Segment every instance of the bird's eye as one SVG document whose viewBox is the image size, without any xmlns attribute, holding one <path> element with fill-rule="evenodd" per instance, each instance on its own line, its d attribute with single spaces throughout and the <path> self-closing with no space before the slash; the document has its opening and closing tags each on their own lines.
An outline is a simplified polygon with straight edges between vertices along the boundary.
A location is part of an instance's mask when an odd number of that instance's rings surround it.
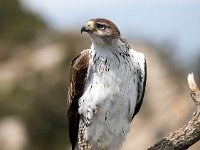
<svg viewBox="0 0 200 150">
<path fill-rule="evenodd" d="M 106 29 L 106 25 L 97 24 L 97 28 L 104 30 Z"/>
</svg>

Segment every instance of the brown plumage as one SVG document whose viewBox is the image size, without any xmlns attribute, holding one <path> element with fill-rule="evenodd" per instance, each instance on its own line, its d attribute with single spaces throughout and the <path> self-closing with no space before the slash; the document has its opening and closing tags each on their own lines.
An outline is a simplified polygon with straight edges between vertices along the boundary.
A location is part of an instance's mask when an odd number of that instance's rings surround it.
<svg viewBox="0 0 200 150">
<path fill-rule="evenodd" d="M 74 59 L 73 60 L 71 66 L 70 73 L 70 84 L 68 94 L 68 107 L 69 105 L 68 111 L 69 127 L 69 131 L 70 141 L 72 144 L 72 149 L 74 149 L 78 141 L 78 137 L 79 123 L 80 116 L 78 112 L 78 101 L 81 96 L 82 96 L 84 89 L 84 85 L 87 74 L 87 72 L 89 64 L 89 54 L 88 50 L 84 50 L 81 54 Z M 81 142 L 80 140 L 79 143 Z"/>
<path fill-rule="evenodd" d="M 91 21 L 94 21 L 96 25 L 104 25 L 109 29 L 105 32 L 107 32 L 107 36 L 108 34 L 111 39 L 115 39 L 115 38 L 120 36 L 120 32 L 116 25 L 112 22 L 109 20 L 102 18 L 97 18 L 95 19 L 91 19 Z"/>
<path fill-rule="evenodd" d="M 80 124 L 80 115 L 78 112 L 78 107 L 79 109 L 78 102 L 79 98 L 83 95 L 84 87 L 86 80 L 89 63 L 89 54 L 88 50 L 84 50 L 82 53 L 72 60 L 70 71 L 70 84 L 68 94 L 68 104 L 69 108 L 68 109 L 69 129 L 69 133 L 70 141 L 72 145 L 72 149 L 74 150 L 77 145 L 79 150 L 89 150 L 91 146 L 88 143 L 88 141 L 85 141 L 83 137 L 82 137 L 84 132 L 84 128 L 85 127 Z M 90 20 L 95 22 L 95 26 L 106 26 L 107 29 L 105 31 L 101 38 L 106 40 L 107 42 L 120 36 L 120 32 L 115 24 L 113 24 L 110 20 L 99 18 L 95 19 Z M 94 33 L 96 31 L 93 31 L 93 35 Z M 96 34 L 99 35 L 99 33 Z"/>
<path fill-rule="evenodd" d="M 140 109 L 143 100 L 146 82 L 146 63 L 144 55 L 130 48 L 129 44 L 127 42 L 121 35 L 116 25 L 109 20 L 100 18 L 89 20 L 86 25 L 81 28 L 81 33 L 84 32 L 88 33 L 91 37 L 92 43 L 91 49 L 85 50 L 72 61 L 70 73 L 70 83 L 68 95 L 68 108 L 69 130 L 69 135 L 72 146 L 72 150 L 78 149 L 81 150 L 114 150 L 119 149 L 130 127 L 130 123 L 135 115 L 137 114 Z"/>
</svg>

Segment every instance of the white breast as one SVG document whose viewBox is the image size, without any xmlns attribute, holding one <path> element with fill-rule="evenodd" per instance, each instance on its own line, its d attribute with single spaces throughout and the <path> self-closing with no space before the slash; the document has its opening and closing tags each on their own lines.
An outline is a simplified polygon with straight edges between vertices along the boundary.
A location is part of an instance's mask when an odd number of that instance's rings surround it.
<svg viewBox="0 0 200 150">
<path fill-rule="evenodd" d="M 137 93 L 137 76 L 136 71 L 137 71 L 135 59 L 133 55 L 128 56 L 125 58 L 120 55 L 116 55 L 109 51 L 104 54 L 103 52 L 99 53 L 95 50 L 91 50 L 91 56 L 88 78 L 84 93 L 79 102 L 79 113 L 82 114 L 85 123 L 87 127 L 85 131 L 85 137 L 96 148 L 100 147 L 104 149 L 118 149 L 121 145 L 129 129 L 130 123 L 130 119 L 133 115 L 136 103 Z"/>
</svg>

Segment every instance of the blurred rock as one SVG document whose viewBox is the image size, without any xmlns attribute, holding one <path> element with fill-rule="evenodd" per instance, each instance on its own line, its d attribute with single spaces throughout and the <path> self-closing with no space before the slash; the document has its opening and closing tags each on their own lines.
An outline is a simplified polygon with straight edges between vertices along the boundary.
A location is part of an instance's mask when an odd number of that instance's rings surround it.
<svg viewBox="0 0 200 150">
<path fill-rule="evenodd" d="M 3 150 L 25 150 L 26 147 L 28 143 L 28 139 L 26 129 L 24 123 L 20 120 L 15 117 L 6 117 L 0 120 L 0 149 Z"/>
</svg>

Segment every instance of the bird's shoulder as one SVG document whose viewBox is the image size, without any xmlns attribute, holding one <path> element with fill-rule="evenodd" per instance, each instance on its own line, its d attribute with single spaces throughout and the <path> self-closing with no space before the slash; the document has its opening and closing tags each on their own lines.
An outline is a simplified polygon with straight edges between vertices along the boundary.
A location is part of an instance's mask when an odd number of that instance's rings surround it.
<svg viewBox="0 0 200 150">
<path fill-rule="evenodd" d="M 85 49 L 87 50 L 84 50 L 77 56 L 72 60 L 71 65 L 71 69 L 70 67 L 71 70 L 70 71 L 83 69 L 86 68 L 89 63 L 89 49 Z"/>
<path fill-rule="evenodd" d="M 147 68 L 146 59 L 143 53 L 135 51 L 136 50 L 131 50 L 130 52 L 134 59 L 134 61 L 136 61 L 137 70 L 138 84 L 137 82 L 138 91 L 136 104 L 135 111 L 133 115 L 133 117 L 138 113 L 140 109 L 143 102 L 144 95 L 145 91 L 146 84 L 147 72 Z"/>
<path fill-rule="evenodd" d="M 86 80 L 88 68 L 89 66 L 89 49 L 85 49 L 87 50 L 84 50 L 76 57 L 72 60 L 70 67 L 70 82 L 68 92 L 68 106 L 70 106 L 73 100 L 79 101 L 77 100 L 82 96 L 84 87 L 84 84 Z"/>
<path fill-rule="evenodd" d="M 69 134 L 70 140 L 72 144 L 72 148 L 75 148 L 78 138 L 78 132 L 80 116 L 78 112 L 79 105 L 78 104 L 79 98 L 83 95 L 85 82 L 86 82 L 87 74 L 89 63 L 89 50 L 83 50 L 78 56 L 73 59 L 71 64 L 70 71 L 70 82 L 68 90 L 68 112 L 69 130 Z"/>
<path fill-rule="evenodd" d="M 130 55 L 132 55 L 135 61 L 138 63 L 139 67 L 142 67 L 143 68 L 145 64 L 146 60 L 146 59 L 143 53 L 137 51 L 133 49 L 130 49 Z"/>
</svg>

